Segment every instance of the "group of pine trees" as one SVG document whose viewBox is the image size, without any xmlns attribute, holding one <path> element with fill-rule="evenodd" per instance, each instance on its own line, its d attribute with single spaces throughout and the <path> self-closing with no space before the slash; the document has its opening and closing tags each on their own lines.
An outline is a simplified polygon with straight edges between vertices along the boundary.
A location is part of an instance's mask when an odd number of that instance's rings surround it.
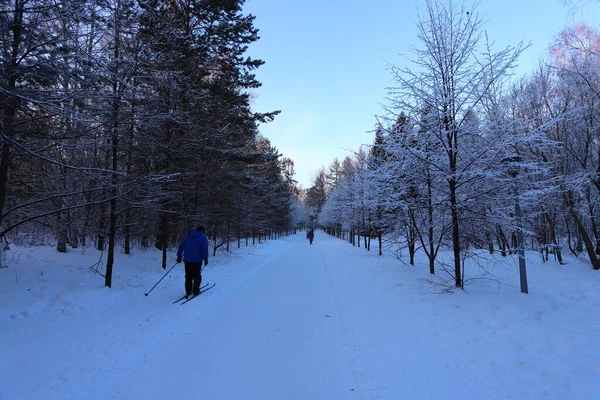
<svg viewBox="0 0 600 400">
<path fill-rule="evenodd" d="M 245 56 L 248 45 L 258 39 L 253 16 L 242 13 L 243 0 L 13 0 L 0 2 L 0 125 L 0 237 L 16 239 L 32 234 L 53 237 L 60 252 L 90 240 L 98 248 L 107 250 L 106 285 L 110 286 L 116 247 L 128 254 L 134 246 L 162 248 L 164 268 L 167 247 L 179 241 L 196 222 L 205 225 L 216 246 L 253 235 L 278 234 L 293 228 L 292 212 L 296 195 L 292 160 L 282 158 L 268 140 L 258 134 L 258 124 L 271 121 L 278 112 L 257 113 L 250 109 L 250 90 L 260 85 L 252 72 L 264 62 Z"/>
<path fill-rule="evenodd" d="M 585 25 L 564 30 L 551 48 L 550 59 L 531 75 L 517 79 L 510 76 L 524 45 L 495 52 L 491 51 L 478 11 L 455 2 L 427 0 L 427 7 L 418 24 L 421 46 L 416 48 L 412 68 L 390 67 L 397 84 L 390 91 L 389 114 L 377 124 L 374 143 L 368 150 L 360 149 L 353 158 L 333 162 L 328 171 L 321 170 L 308 194 L 311 206 L 318 211 L 320 223 L 331 232 L 354 242 L 359 236 L 397 239 L 408 250 L 411 265 L 418 250 L 427 255 L 431 274 L 441 265 L 437 257 L 441 248 L 451 249 L 453 264 L 446 266 L 456 288 L 464 285 L 464 261 L 476 250 L 499 251 L 504 255 L 517 250 L 517 232 L 523 230 L 526 249 L 539 251 L 546 261 L 552 255 L 560 263 L 564 251 L 585 255 L 595 270 L 600 267 L 600 33 Z M 517 218 L 516 206 L 522 210 L 522 219 Z"/>
</svg>

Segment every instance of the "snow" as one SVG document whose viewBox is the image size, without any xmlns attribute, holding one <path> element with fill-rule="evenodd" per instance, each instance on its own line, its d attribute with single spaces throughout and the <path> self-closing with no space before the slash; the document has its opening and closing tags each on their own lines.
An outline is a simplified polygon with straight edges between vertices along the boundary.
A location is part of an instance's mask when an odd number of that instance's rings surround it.
<svg viewBox="0 0 600 400">
<path fill-rule="evenodd" d="M 526 254 L 530 294 L 520 294 L 517 256 L 483 255 L 476 261 L 496 278 L 469 280 L 465 291 L 446 292 L 426 282 L 429 276 L 425 258 L 418 258 L 416 267 L 407 266 L 387 252 L 383 257 L 317 231 L 314 244 L 310 246 L 303 233 L 213 256 L 203 274 L 204 282 L 217 282 L 214 288 L 182 307 L 171 302 L 183 294 L 183 265 L 178 265 L 147 297 L 143 296 L 163 275 L 159 251 L 136 252 L 132 255 L 117 254 L 112 288 L 103 287 L 103 278 L 88 271 L 99 259 L 100 253 L 91 249 L 72 249 L 61 255 L 49 247 L 10 247 L 8 268 L 0 270 L 0 399 L 241 399 L 596 399 L 600 397 L 600 273 L 581 260 L 566 255 L 566 266 L 550 261 L 543 264 L 538 254 Z M 473 263 L 467 269 L 467 278 L 483 277 L 483 272 Z M 174 264 L 174 252 L 168 260 Z"/>
</svg>

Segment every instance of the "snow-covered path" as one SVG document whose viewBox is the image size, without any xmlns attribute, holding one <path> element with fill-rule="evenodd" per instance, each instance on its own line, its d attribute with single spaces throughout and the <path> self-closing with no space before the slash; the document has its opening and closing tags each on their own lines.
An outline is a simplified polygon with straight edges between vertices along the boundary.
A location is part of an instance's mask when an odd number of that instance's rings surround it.
<svg viewBox="0 0 600 400">
<path fill-rule="evenodd" d="M 214 257 L 203 274 L 206 282 L 217 282 L 217 286 L 185 306 L 170 304 L 182 292 L 183 272 L 180 265 L 147 298 L 142 295 L 160 278 L 163 271 L 156 268 L 161 254 L 152 252 L 118 256 L 114 288 L 104 288 L 99 277 L 86 272 L 95 255 L 92 251 L 58 255 L 49 248 L 23 250 L 14 271 L 3 270 L 0 281 L 0 400 L 59 399 L 93 400 L 120 399 L 284 399 L 288 400 L 320 399 L 554 399 L 593 400 L 600 391 L 600 277 L 585 264 L 573 259 L 566 267 L 528 259 L 530 295 L 519 294 L 516 259 L 493 257 L 477 260 L 498 277 L 469 283 L 467 292 L 444 294 L 424 281 L 430 276 L 422 258 L 415 267 L 404 266 L 388 253 L 383 258 L 318 231 L 312 247 L 301 233 Z"/>
<path fill-rule="evenodd" d="M 322 246 L 316 242 L 311 246 L 298 235 L 292 240 L 283 240 L 276 253 L 254 266 L 252 272 L 232 283 L 222 282 L 204 296 L 180 307 L 181 319 L 167 342 L 158 344 L 137 368 L 126 374 L 117 371 L 114 383 L 97 397 L 132 399 L 138 397 L 141 386 L 147 394 L 165 392 L 178 399 L 195 399 L 199 396 L 212 399 L 237 399 L 242 392 L 247 399 L 326 399 L 349 398 L 356 387 L 356 378 L 351 367 L 350 351 L 347 347 L 346 323 L 339 307 L 324 261 Z M 210 273 L 205 273 L 205 280 L 209 279 Z"/>
</svg>

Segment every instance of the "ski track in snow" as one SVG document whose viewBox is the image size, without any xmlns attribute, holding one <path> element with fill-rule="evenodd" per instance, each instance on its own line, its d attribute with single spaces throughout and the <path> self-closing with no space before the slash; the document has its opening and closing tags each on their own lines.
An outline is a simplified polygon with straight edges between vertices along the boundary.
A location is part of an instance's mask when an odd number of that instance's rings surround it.
<svg viewBox="0 0 600 400">
<path fill-rule="evenodd" d="M 328 316 L 335 305 L 327 277 L 320 265 L 316 246 L 300 246 L 296 243 L 284 242 L 277 252 L 253 267 L 251 271 L 226 284 L 216 293 L 221 284 L 184 309 L 179 328 L 168 343 L 162 343 L 152 351 L 152 357 L 145 356 L 148 349 L 139 349 L 137 357 L 143 357 L 145 368 L 136 370 L 128 370 L 126 376 L 114 377 L 116 382 L 110 390 L 101 389 L 98 398 L 132 398 L 136 395 L 128 387 L 136 388 L 141 384 L 150 385 L 150 392 L 158 390 L 178 392 L 177 398 L 195 398 L 194 394 L 181 389 L 196 379 L 201 379 L 202 395 L 208 398 L 235 398 L 242 387 L 246 398 L 308 399 L 355 398 L 353 379 L 348 366 L 338 364 L 346 350 L 343 341 L 343 326 Z M 214 384 L 224 372 L 230 376 L 232 384 L 226 387 Z M 161 380 L 162 370 L 167 365 L 169 369 L 170 381 Z M 297 260 L 303 258 L 303 263 L 288 263 L 289 259 Z M 198 340 L 196 346 L 189 343 Z M 160 387 L 152 388 L 158 382 Z M 345 397 L 348 392 L 353 397 Z"/>
<path fill-rule="evenodd" d="M 350 342 L 348 331 L 348 322 L 345 316 L 345 313 L 337 295 L 335 287 L 335 283 L 328 269 L 324 254 L 320 248 L 319 250 L 322 266 L 327 276 L 328 282 L 331 289 L 331 293 L 336 306 L 338 316 L 339 316 L 340 323 L 343 334 L 343 340 L 346 351 L 352 352 L 350 357 L 349 366 L 357 383 L 358 393 L 361 399 L 365 399 L 361 381 L 359 374 L 356 369 L 356 364 L 359 357 L 356 351 L 356 345 Z"/>
</svg>

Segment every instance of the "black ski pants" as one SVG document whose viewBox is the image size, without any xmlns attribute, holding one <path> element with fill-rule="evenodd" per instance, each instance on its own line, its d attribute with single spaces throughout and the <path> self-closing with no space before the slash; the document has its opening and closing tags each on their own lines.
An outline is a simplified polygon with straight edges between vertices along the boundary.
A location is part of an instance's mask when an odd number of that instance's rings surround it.
<svg viewBox="0 0 600 400">
<path fill-rule="evenodd" d="M 185 262 L 185 290 L 188 295 L 193 292 L 195 295 L 199 294 L 202 280 L 201 271 L 202 263 L 189 262 Z"/>
</svg>

